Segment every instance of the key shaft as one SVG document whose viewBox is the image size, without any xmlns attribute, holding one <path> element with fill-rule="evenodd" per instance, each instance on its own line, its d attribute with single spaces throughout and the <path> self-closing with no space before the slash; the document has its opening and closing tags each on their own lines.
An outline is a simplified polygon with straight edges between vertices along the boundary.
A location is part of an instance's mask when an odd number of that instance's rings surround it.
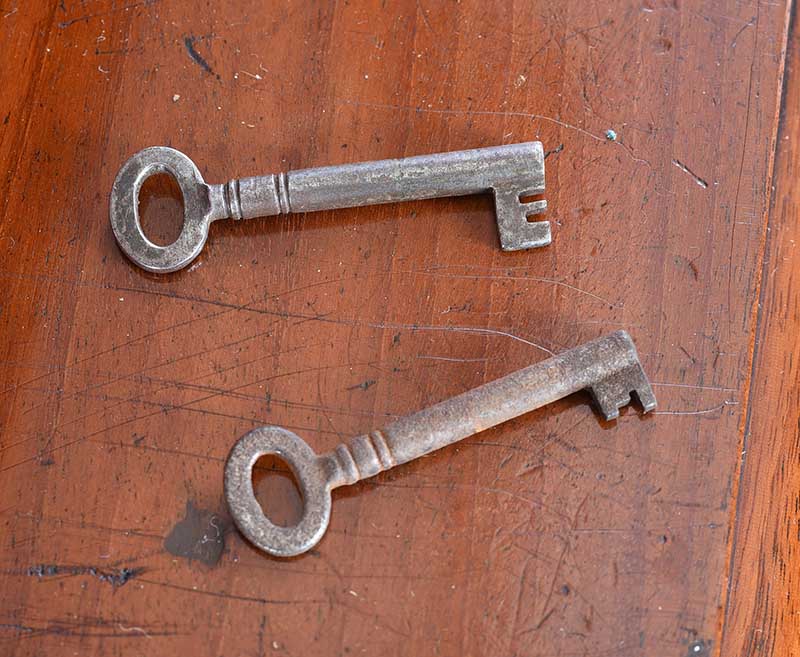
<svg viewBox="0 0 800 657">
<path fill-rule="evenodd" d="M 656 399 L 640 364 L 634 344 L 627 332 L 617 331 L 393 422 L 383 428 L 355 438 L 318 457 L 300 437 L 280 427 L 263 427 L 246 434 L 233 448 L 226 464 L 225 491 L 235 521 L 244 534 L 261 549 L 279 556 L 289 556 L 309 550 L 321 537 L 327 526 L 330 513 L 330 491 L 335 487 L 353 483 L 414 459 L 553 402 L 580 390 L 588 389 L 602 415 L 609 420 L 618 417 L 620 407 L 630 403 L 632 394 L 637 396 L 645 413 L 655 408 Z M 252 466 L 260 456 L 272 453 L 282 457 L 292 469 L 303 493 L 304 512 L 299 525 L 290 528 L 274 526 L 264 514 L 253 493 L 251 474 Z"/>
<path fill-rule="evenodd" d="M 231 200 L 233 218 L 244 219 L 296 212 L 308 212 L 423 199 L 487 193 L 496 188 L 518 190 L 517 195 L 542 193 L 544 189 L 543 150 L 539 141 L 517 144 L 436 154 L 321 167 L 235 180 L 227 184 L 227 194 Z"/>
<path fill-rule="evenodd" d="M 639 393 L 645 412 L 655 407 L 655 399 L 639 363 L 634 345 L 628 334 L 621 331 L 580 346 L 444 401 L 421 411 L 403 417 L 381 429 L 364 436 L 359 436 L 336 448 L 333 453 L 341 474 L 341 483 L 351 484 L 389 468 L 412 460 L 551 403 L 583 389 L 589 390 L 602 414 L 608 420 L 618 417 L 620 407 L 630 403 L 632 391 Z"/>
</svg>

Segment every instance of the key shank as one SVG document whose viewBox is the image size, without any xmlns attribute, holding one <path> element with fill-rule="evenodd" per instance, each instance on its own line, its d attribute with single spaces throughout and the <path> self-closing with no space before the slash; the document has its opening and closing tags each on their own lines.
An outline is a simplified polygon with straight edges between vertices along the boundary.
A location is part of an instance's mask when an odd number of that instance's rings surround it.
<svg viewBox="0 0 800 657">
<path fill-rule="evenodd" d="M 645 413 L 656 407 L 655 397 L 640 365 L 635 347 L 629 335 L 623 331 L 618 331 L 518 371 L 413 414 L 401 418 L 382 429 L 357 437 L 336 448 L 332 454 L 338 476 L 334 485 L 351 484 L 397 465 L 402 464 L 517 417 L 584 389 L 590 392 L 599 410 L 608 421 L 619 416 L 619 408 L 631 402 L 631 393 L 636 393 Z"/>
<path fill-rule="evenodd" d="M 486 193 L 499 189 L 515 188 L 518 195 L 541 194 L 544 190 L 544 170 L 542 146 L 538 141 L 518 144 L 411 157 L 305 169 L 276 174 L 241 179 L 228 184 L 234 218 L 243 219 L 296 212 L 307 212 L 413 200 Z"/>
<path fill-rule="evenodd" d="M 521 202 L 521 197 L 542 194 L 545 188 L 544 154 L 540 141 L 396 159 L 391 159 L 300 170 L 231 181 L 225 187 L 231 216 L 237 220 L 295 212 L 307 212 L 413 200 L 487 193 L 494 193 L 501 247 L 505 250 L 518 250 L 547 245 L 552 240 L 548 221 L 532 222 L 527 218 L 546 210 L 546 201 Z"/>
</svg>

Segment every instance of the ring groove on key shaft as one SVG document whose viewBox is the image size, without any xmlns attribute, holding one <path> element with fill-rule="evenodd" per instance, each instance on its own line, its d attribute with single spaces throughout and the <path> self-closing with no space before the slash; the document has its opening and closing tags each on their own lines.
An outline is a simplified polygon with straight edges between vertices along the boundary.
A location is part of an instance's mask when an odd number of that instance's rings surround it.
<svg viewBox="0 0 800 657">
<path fill-rule="evenodd" d="M 354 437 L 346 444 L 341 444 L 335 448 L 335 453 L 343 474 L 345 483 L 351 484 L 374 475 L 397 465 L 396 460 L 381 430 L 374 430 L 368 434 Z"/>
<path fill-rule="evenodd" d="M 289 199 L 288 178 L 286 172 L 282 172 L 272 177 L 275 181 L 277 199 L 281 214 L 287 214 L 291 213 L 291 204 Z"/>
<path fill-rule="evenodd" d="M 326 454 L 316 455 L 301 438 L 281 427 L 262 427 L 245 434 L 233 447 L 225 466 L 225 494 L 235 522 L 244 535 L 260 549 L 277 556 L 294 556 L 310 549 L 322 538 L 330 518 L 332 489 L 355 482 L 416 458 L 545 405 L 583 389 L 589 390 L 598 409 L 608 420 L 618 417 L 620 407 L 630 403 L 632 394 L 637 396 L 645 413 L 656 408 L 656 399 L 640 364 L 634 344 L 627 332 L 617 331 L 415 413 L 395 420 L 383 429 L 355 437 Z M 258 457 L 273 453 L 284 459 L 294 473 L 303 495 L 304 511 L 299 524 L 293 527 L 278 527 L 267 518 L 255 497 L 252 484 L 252 468 Z"/>
</svg>

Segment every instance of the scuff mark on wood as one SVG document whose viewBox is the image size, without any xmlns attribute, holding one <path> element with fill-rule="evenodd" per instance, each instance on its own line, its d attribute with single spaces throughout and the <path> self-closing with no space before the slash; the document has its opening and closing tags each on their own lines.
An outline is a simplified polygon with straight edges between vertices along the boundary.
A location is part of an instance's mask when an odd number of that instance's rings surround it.
<svg viewBox="0 0 800 657">
<path fill-rule="evenodd" d="M 552 154 L 557 154 L 564 150 L 564 145 L 562 142 L 559 146 L 554 149 L 546 151 L 544 154 L 544 159 L 546 159 Z"/>
<path fill-rule="evenodd" d="M 373 385 L 377 383 L 377 380 L 371 379 L 362 382 L 358 384 L 348 387 L 347 390 L 353 390 L 360 389 L 365 391 L 369 389 Z"/>
<path fill-rule="evenodd" d="M 28 576 L 37 577 L 41 579 L 49 577 L 64 576 L 88 575 L 110 584 L 115 588 L 123 586 L 129 581 L 145 571 L 145 568 L 134 568 L 104 569 L 93 566 L 81 565 L 42 564 L 29 567 L 24 573 Z"/>
</svg>

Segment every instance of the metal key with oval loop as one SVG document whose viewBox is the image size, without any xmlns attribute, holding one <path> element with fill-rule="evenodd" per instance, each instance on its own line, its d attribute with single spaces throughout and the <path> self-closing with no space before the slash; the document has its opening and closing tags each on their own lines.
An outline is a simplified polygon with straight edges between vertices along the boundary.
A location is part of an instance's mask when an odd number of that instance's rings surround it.
<svg viewBox="0 0 800 657">
<path fill-rule="evenodd" d="M 228 457 L 225 469 L 225 494 L 236 525 L 253 544 L 272 555 L 286 557 L 300 554 L 312 548 L 322 537 L 329 523 L 332 489 L 370 477 L 380 472 L 407 462 L 584 389 L 590 392 L 601 414 L 608 420 L 618 417 L 619 409 L 630 402 L 632 394 L 636 395 L 645 413 L 656 408 L 656 399 L 640 364 L 634 344 L 627 332 L 617 331 L 474 389 L 414 414 L 398 419 L 382 429 L 356 437 L 325 454 L 317 455 L 299 436 L 281 427 L 265 426 L 247 433 L 234 446 Z M 304 509 L 298 524 L 288 527 L 276 525 L 267 518 L 254 494 L 251 472 L 257 460 L 267 454 L 278 455 L 292 469 L 303 497 Z"/>
<path fill-rule="evenodd" d="M 128 257 L 139 266 L 152 272 L 171 272 L 185 267 L 201 252 L 213 221 L 229 218 L 237 220 L 299 212 L 307 212 L 440 197 L 493 193 L 502 249 L 511 251 L 547 245 L 551 240 L 549 221 L 528 221 L 528 218 L 546 210 L 546 200 L 523 202 L 523 198 L 544 193 L 544 154 L 540 141 L 517 144 L 403 158 L 307 169 L 233 180 L 225 184 L 207 184 L 193 162 L 181 152 L 167 147 L 151 147 L 138 152 L 122 166 L 113 185 L 110 203 L 110 219 L 117 242 Z M 139 193 L 145 180 L 156 173 L 171 173 L 181 189 L 184 203 L 183 229 L 176 241 L 166 246 L 157 245 L 146 237 L 141 226 L 138 208 Z"/>
</svg>

